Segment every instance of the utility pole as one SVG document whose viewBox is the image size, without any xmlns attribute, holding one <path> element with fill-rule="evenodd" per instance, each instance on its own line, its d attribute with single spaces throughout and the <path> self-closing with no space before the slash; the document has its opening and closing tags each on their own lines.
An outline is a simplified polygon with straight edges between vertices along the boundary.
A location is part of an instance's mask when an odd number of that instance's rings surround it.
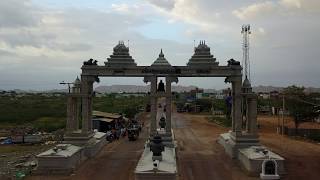
<svg viewBox="0 0 320 180">
<path fill-rule="evenodd" d="M 61 81 L 63 82 L 61 82 L 58 84 L 64 85 L 68 85 L 68 92 L 71 93 L 71 86 L 70 85 L 75 83 L 67 82 Z"/>
<path fill-rule="evenodd" d="M 242 64 L 244 64 L 244 78 L 249 80 L 249 82 L 251 81 L 250 72 L 250 68 L 249 51 L 249 35 L 251 34 L 250 25 L 251 24 L 246 24 L 248 25 L 244 25 L 243 24 L 241 33 L 243 36 L 243 60 Z"/>
</svg>

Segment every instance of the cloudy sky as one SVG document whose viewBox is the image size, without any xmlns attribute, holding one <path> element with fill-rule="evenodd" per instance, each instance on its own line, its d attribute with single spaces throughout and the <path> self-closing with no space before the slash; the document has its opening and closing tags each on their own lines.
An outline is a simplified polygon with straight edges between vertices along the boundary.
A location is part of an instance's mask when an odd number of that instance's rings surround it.
<svg viewBox="0 0 320 180">
<path fill-rule="evenodd" d="M 112 48 L 121 40 L 130 41 L 130 53 L 139 65 L 150 65 L 157 57 L 162 47 L 167 59 L 172 65 L 185 65 L 193 53 L 194 41 L 205 40 L 210 47 L 212 52 L 221 65 L 225 65 L 227 60 L 231 58 L 242 61 L 242 38 L 240 33 L 242 24 L 251 24 L 252 30 L 250 51 L 252 84 L 257 85 L 287 86 L 294 84 L 307 86 L 320 87 L 320 0 L 243 0 L 239 1 L 205 0 L 71 0 L 0 0 L 0 89 L 35 89 L 40 90 L 56 88 L 63 88 L 58 83 L 63 80 L 72 81 L 81 73 L 80 68 L 83 61 L 91 58 L 98 59 L 100 66 L 112 52 Z M 179 85 L 194 85 L 206 88 L 221 88 L 226 86 L 221 78 L 186 78 L 180 80 Z M 123 84 L 143 84 L 141 78 L 102 78 L 100 85 Z"/>
</svg>

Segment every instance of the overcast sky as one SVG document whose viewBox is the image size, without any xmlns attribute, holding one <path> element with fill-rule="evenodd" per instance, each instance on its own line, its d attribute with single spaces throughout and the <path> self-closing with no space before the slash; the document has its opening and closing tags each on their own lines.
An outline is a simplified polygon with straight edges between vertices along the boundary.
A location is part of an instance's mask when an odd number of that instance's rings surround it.
<svg viewBox="0 0 320 180">
<path fill-rule="evenodd" d="M 251 75 L 253 86 L 262 85 L 285 86 L 294 84 L 307 86 L 320 87 L 320 0 L 243 0 L 239 1 L 205 0 L 81 0 L 0 0 L 0 89 L 33 89 L 40 90 L 58 88 L 63 88 L 58 83 L 63 80 L 72 81 L 81 73 L 80 69 L 82 62 L 90 58 L 98 59 L 100 66 L 112 52 L 112 48 L 117 44 L 119 40 L 130 41 L 130 52 L 138 65 L 149 65 L 157 58 L 161 47 L 167 59 L 172 65 L 185 65 L 193 53 L 193 47 L 194 41 L 205 40 L 211 48 L 211 52 L 217 59 L 220 65 L 225 65 L 227 60 L 231 58 L 242 61 L 242 44 L 241 29 L 242 24 L 251 24 L 252 32 L 250 43 Z M 205 88 L 214 88 L 219 89 L 226 86 L 221 78 L 185 78 L 180 80 L 179 85 L 194 85 Z M 143 85 L 142 78 L 101 78 L 102 82 L 98 85 L 125 84 L 134 84 Z"/>
</svg>

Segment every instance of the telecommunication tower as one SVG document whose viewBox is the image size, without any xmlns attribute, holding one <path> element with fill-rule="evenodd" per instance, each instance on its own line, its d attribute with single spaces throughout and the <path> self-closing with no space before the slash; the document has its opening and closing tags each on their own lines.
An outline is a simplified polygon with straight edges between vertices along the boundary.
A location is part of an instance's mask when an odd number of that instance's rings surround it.
<svg viewBox="0 0 320 180">
<path fill-rule="evenodd" d="M 251 24 L 246 24 L 248 25 L 244 25 L 243 24 L 241 33 L 243 36 L 243 60 L 242 64 L 244 64 L 244 73 L 245 79 L 248 79 L 250 83 L 250 68 L 249 51 L 249 35 L 251 34 L 250 25 Z"/>
</svg>

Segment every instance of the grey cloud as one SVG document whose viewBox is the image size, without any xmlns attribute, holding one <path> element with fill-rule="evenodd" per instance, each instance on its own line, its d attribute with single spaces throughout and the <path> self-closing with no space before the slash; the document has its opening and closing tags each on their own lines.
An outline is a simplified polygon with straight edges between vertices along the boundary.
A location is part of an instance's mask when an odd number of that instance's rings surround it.
<svg viewBox="0 0 320 180">
<path fill-rule="evenodd" d="M 64 51 L 72 52 L 77 51 L 87 51 L 92 49 L 93 47 L 93 46 L 89 44 L 79 43 L 72 43 L 70 44 L 56 44 L 55 46 L 60 49 Z"/>
<path fill-rule="evenodd" d="M 210 46 L 213 53 L 221 65 L 226 64 L 226 59 L 233 58 L 241 61 L 241 39 L 240 28 L 243 22 L 236 18 L 231 14 L 233 7 L 231 8 L 222 2 L 207 0 L 199 0 L 197 6 L 201 11 L 200 17 L 209 22 L 214 22 L 222 25 L 220 31 L 196 31 L 187 38 L 191 43 L 182 43 L 172 40 L 150 39 L 135 31 L 136 27 L 144 26 L 149 23 L 148 17 L 126 14 L 109 13 L 91 9 L 65 9 L 51 15 L 62 20 L 60 24 L 53 25 L 52 30 L 38 34 L 34 32 L 14 35 L 17 39 L 10 37 L 10 33 L 5 34 L 1 33 L 0 38 L 13 46 L 18 46 L 22 44 L 47 47 L 54 50 L 61 50 L 72 57 L 23 57 L 19 56 L 14 58 L 7 52 L 0 52 L 0 56 L 3 54 L 0 61 L 0 80 L 1 88 L 11 89 L 15 88 L 34 89 L 62 88 L 57 83 L 62 80 L 71 81 L 81 72 L 80 68 L 83 61 L 91 58 L 98 59 L 100 66 L 112 52 L 112 48 L 117 44 L 118 40 L 130 40 L 130 53 L 139 65 L 150 65 L 158 56 L 161 47 L 163 48 L 165 56 L 172 65 L 185 65 L 193 53 L 193 40 L 205 39 Z M 307 18 L 301 15 L 301 17 L 294 16 L 290 17 L 280 17 L 276 16 L 244 23 L 251 23 L 253 29 L 264 28 L 266 32 L 264 35 L 259 35 L 254 31 L 251 37 L 251 64 L 254 85 L 288 85 L 296 83 L 307 86 L 320 86 L 318 79 L 319 75 L 319 68 L 318 57 L 320 56 L 318 48 L 319 37 L 317 33 L 320 29 L 317 15 Z M 181 78 L 179 84 L 188 85 L 196 85 L 208 88 L 220 88 L 224 86 L 223 80 L 218 78 L 186 79 Z M 143 84 L 142 79 L 131 80 L 114 78 L 113 79 L 101 78 L 101 84 Z M 223 14 L 221 20 L 210 17 L 215 11 L 230 12 Z M 237 8 L 247 5 L 241 4 Z M 11 58 L 2 58 L 4 56 Z"/>
<path fill-rule="evenodd" d="M 21 27 L 28 26 L 26 27 L 37 25 L 40 21 L 40 20 L 36 13 L 34 13 L 35 7 L 30 5 L 30 1 L 28 0 L 1 0 L 0 3 L 0 28 L 9 27 Z"/>
<path fill-rule="evenodd" d="M 56 38 L 56 35 L 52 33 L 42 33 L 36 32 L 26 29 L 21 29 L 16 32 L 11 30 L 12 29 L 8 29 L 5 31 L 0 32 L 0 38 L 10 46 L 12 47 L 25 46 L 31 46 L 39 48 L 40 47 L 48 43 Z"/>
<path fill-rule="evenodd" d="M 0 57 L 11 56 L 15 56 L 15 54 L 11 52 L 5 50 L 1 50 L 0 48 Z"/>
<path fill-rule="evenodd" d="M 166 10 L 170 10 L 174 8 L 175 2 L 175 0 L 146 0 L 150 3 L 161 8 Z"/>
</svg>

